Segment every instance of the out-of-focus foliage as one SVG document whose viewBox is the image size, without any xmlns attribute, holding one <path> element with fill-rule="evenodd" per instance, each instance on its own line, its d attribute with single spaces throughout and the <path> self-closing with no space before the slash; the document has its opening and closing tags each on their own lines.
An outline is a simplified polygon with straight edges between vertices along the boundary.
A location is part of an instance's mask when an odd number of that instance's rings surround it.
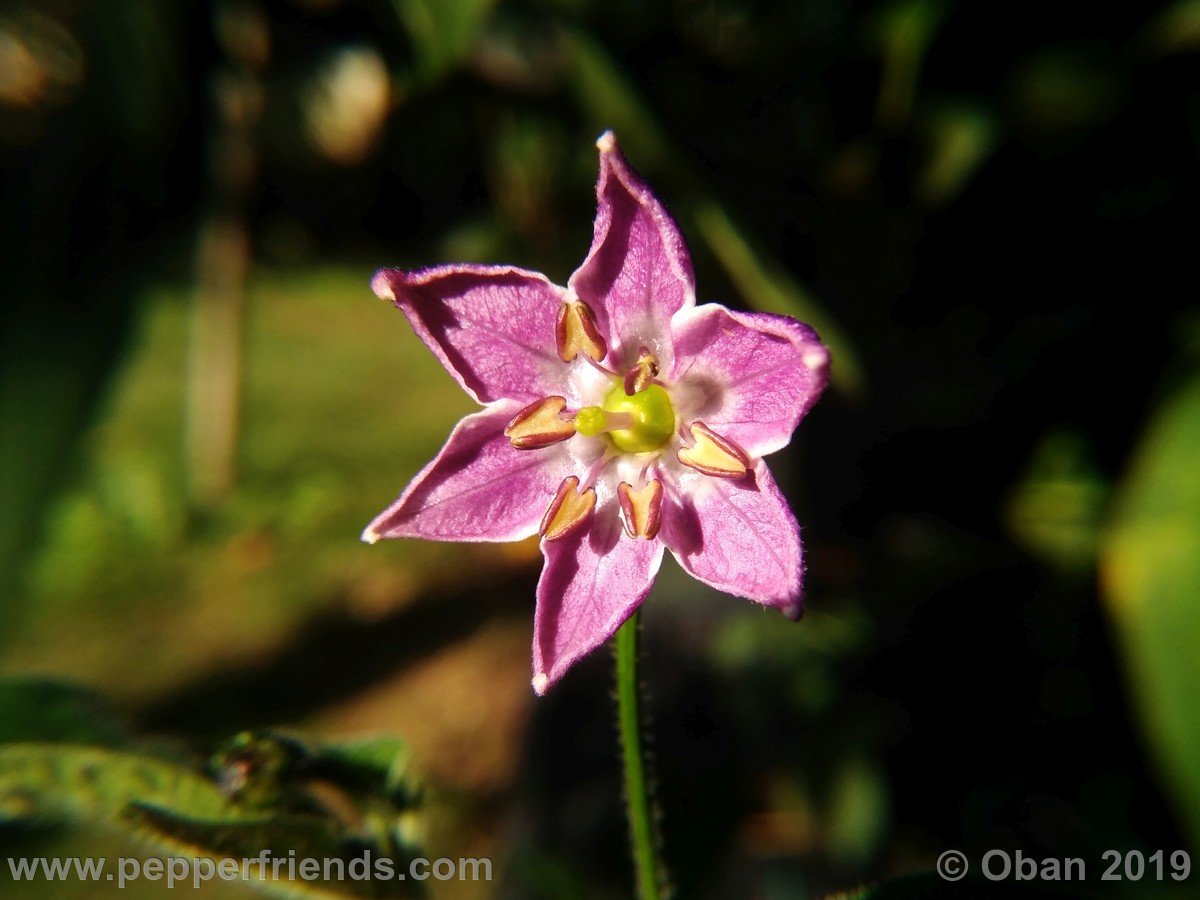
<svg viewBox="0 0 1200 900">
<path fill-rule="evenodd" d="M 1008 517 L 1012 531 L 1021 541 L 1048 561 L 1069 573 L 1089 575 L 1095 566 L 1107 495 L 1107 488 L 1085 441 L 1081 435 L 1067 431 L 1060 431 L 1048 435 L 1035 446 L 1027 470 L 1008 506 Z"/>
<path fill-rule="evenodd" d="M 147 0 L 111 4 L 69 4 L 57 11 L 32 3 L 8 3 L 0 16 L 0 166 L 5 174 L 0 203 L 4 234 L 0 255 L 6 298 L 0 317 L 0 489 L 5 509 L 0 519 L 0 591 L 10 591 L 22 556 L 30 546 L 45 495 L 61 484 L 61 472 L 118 351 L 137 287 L 145 275 L 136 262 L 148 209 L 164 203 L 169 175 L 161 159 L 182 111 L 177 99 L 188 88 L 179 55 L 169 48 L 181 41 L 182 9 Z M 103 219 L 104 228 L 88 227 L 93 218 Z M 94 109 L 105 110 L 101 120 L 88 115 Z"/>
<path fill-rule="evenodd" d="M 1105 545 L 1102 572 L 1109 609 L 1118 633 L 1139 711 L 1158 763 L 1170 787 L 1172 803 L 1190 829 L 1193 841 L 1200 839 L 1200 758 L 1196 738 L 1200 731 L 1200 659 L 1195 642 L 1200 626 L 1197 590 L 1200 585 L 1200 478 L 1196 475 L 1200 453 L 1200 380 L 1192 378 L 1169 397 L 1151 420 L 1122 491 Z"/>
<path fill-rule="evenodd" d="M 332 599 L 365 617 L 383 615 L 443 569 L 455 551 L 404 544 L 388 559 L 353 540 L 362 525 L 363 509 L 385 504 L 402 485 L 377 477 L 391 469 L 397 482 L 432 457 L 453 420 L 470 406 L 430 356 L 417 352 L 415 336 L 399 331 L 383 342 L 372 339 L 390 311 L 381 303 L 363 303 L 360 272 L 302 270 L 282 277 L 266 273 L 253 288 L 246 343 L 245 450 L 241 459 L 243 487 L 226 511 L 202 525 L 191 520 L 181 488 L 182 394 L 187 320 L 181 297 L 162 291 L 147 299 L 139 333 L 121 378 L 111 391 L 104 425 L 90 435 L 78 484 L 54 501 L 42 550 L 29 562 L 27 615 L 10 627 L 9 666 L 104 681 L 110 691 L 144 700 L 160 696 L 216 662 L 279 646 Z M 330 533 L 346 535 L 345 542 L 328 543 Z M 120 664 L 137 653 L 137 667 Z"/>
<path fill-rule="evenodd" d="M 496 0 L 454 0 L 448 3 L 437 0 L 391 0 L 413 44 L 414 56 L 415 89 L 420 89 L 454 69 L 474 47 L 488 19 Z"/>
<path fill-rule="evenodd" d="M 397 738 L 314 747 L 284 734 L 242 733 L 221 746 L 205 768 L 166 744 L 150 745 L 116 732 L 106 718 L 96 731 L 104 742 L 43 739 L 71 720 L 76 731 L 89 723 L 80 694 L 47 684 L 6 682 L 0 688 L 0 712 L 6 717 L 8 732 L 0 743 L 0 825 L 31 823 L 43 829 L 98 830 L 159 853 L 242 860 L 269 851 L 272 857 L 350 860 L 367 852 L 394 861 L 398 871 L 420 853 L 419 792 L 408 776 L 408 750 Z M 392 881 L 346 881 L 342 893 L 366 896 L 414 896 L 419 886 Z M 249 878 L 245 885 L 304 895 L 312 885 Z"/>
</svg>

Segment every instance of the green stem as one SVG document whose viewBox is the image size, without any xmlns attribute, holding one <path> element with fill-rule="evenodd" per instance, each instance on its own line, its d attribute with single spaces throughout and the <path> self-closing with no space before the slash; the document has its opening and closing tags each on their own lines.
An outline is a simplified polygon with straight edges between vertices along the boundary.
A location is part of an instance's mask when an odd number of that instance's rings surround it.
<svg viewBox="0 0 1200 900">
<path fill-rule="evenodd" d="M 616 633 L 616 672 L 618 707 L 618 725 L 622 750 L 630 834 L 636 868 L 637 895 L 642 900 L 660 900 L 660 864 L 642 744 L 639 712 L 638 643 L 639 615 L 636 611 Z"/>
</svg>

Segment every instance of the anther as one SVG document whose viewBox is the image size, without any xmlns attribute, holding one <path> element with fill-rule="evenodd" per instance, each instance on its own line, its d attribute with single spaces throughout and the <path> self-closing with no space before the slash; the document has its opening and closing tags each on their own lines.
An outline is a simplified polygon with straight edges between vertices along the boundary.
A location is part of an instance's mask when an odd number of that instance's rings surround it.
<svg viewBox="0 0 1200 900">
<path fill-rule="evenodd" d="M 549 541 L 559 540 L 578 530 L 588 519 L 596 503 L 596 490 L 590 487 L 580 493 L 576 492 L 580 482 L 577 476 L 572 475 L 564 479 L 544 516 L 539 529 L 540 535 Z"/>
<path fill-rule="evenodd" d="M 581 353 L 598 363 L 607 355 L 607 345 L 600 332 L 592 309 L 583 301 L 575 299 L 566 301 L 560 307 L 556 322 L 556 343 L 559 356 L 565 362 L 571 362 Z"/>
<path fill-rule="evenodd" d="M 655 538 L 661 525 L 661 515 L 663 490 L 661 482 L 657 479 L 652 479 L 640 489 L 634 489 L 628 482 L 621 482 L 618 486 L 618 496 L 626 532 L 631 537 Z"/>
<path fill-rule="evenodd" d="M 504 429 L 504 434 L 517 450 L 537 449 L 568 439 L 576 433 L 575 424 L 560 417 L 566 402 L 563 396 L 549 396 L 527 406 L 517 413 Z"/>
<path fill-rule="evenodd" d="M 631 396 L 644 390 L 650 385 L 657 376 L 659 371 L 655 356 L 644 346 L 639 348 L 639 354 L 637 362 L 626 373 L 624 377 L 624 390 L 626 395 Z"/>
<path fill-rule="evenodd" d="M 751 467 L 751 460 L 744 450 L 735 443 L 714 432 L 701 422 L 697 421 L 687 427 L 694 442 L 691 447 L 681 447 L 677 454 L 679 462 L 707 475 L 729 478 L 739 478 L 745 475 Z"/>
</svg>

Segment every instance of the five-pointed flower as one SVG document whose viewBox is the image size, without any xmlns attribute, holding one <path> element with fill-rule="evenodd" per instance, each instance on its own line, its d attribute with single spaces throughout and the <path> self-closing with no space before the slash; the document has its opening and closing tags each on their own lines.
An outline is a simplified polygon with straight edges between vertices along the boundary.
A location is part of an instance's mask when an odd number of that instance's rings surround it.
<svg viewBox="0 0 1200 900">
<path fill-rule="evenodd" d="M 365 529 L 364 541 L 406 536 L 449 541 L 514 541 L 539 533 L 545 563 L 538 586 L 533 645 L 533 688 L 542 695 L 580 658 L 606 641 L 642 603 L 656 576 L 665 547 L 695 579 L 799 617 L 803 563 L 798 525 L 761 457 L 781 449 L 827 383 L 828 353 L 812 329 L 790 318 L 695 304 L 692 266 L 682 235 L 664 207 L 626 163 L 611 132 L 599 138 L 598 207 L 591 250 L 563 288 L 537 273 L 509 266 L 449 265 L 414 271 L 383 269 L 372 280 L 373 291 L 396 305 L 453 377 L 483 408 L 460 421 L 444 446 L 395 502 Z"/>
</svg>

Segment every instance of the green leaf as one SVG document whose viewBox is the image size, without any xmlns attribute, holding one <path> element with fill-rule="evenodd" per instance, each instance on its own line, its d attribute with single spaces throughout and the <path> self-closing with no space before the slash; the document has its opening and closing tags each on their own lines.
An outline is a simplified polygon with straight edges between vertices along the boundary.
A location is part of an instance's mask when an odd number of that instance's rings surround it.
<svg viewBox="0 0 1200 900">
<path fill-rule="evenodd" d="M 1200 460 L 1200 377 L 1196 377 L 1164 403 L 1150 423 L 1119 496 L 1112 524 L 1102 551 L 1102 579 L 1105 599 L 1113 618 L 1144 729 L 1166 783 L 1165 796 L 1172 800 L 1194 842 L 1200 842 L 1200 649 L 1200 480 L 1195 477 Z"/>
<path fill-rule="evenodd" d="M 281 817 L 242 821 L 191 819 L 157 807 L 139 804 L 129 808 L 121 818 L 131 831 L 176 855 L 208 857 L 218 856 L 236 860 L 254 860 L 269 850 L 268 864 L 262 871 L 270 877 L 258 878 L 258 868 L 251 866 L 245 884 L 250 888 L 275 895 L 301 897 L 409 897 L 422 895 L 420 884 L 394 878 L 376 877 L 375 865 L 382 859 L 390 862 L 395 872 L 405 871 L 412 857 L 407 855 L 397 858 L 348 839 L 344 832 L 332 823 L 317 817 Z M 296 860 L 317 860 L 321 866 L 322 878 L 309 880 L 291 875 L 287 867 L 292 857 Z M 270 865 L 273 860 L 282 860 L 278 879 Z M 328 882 L 322 876 L 327 866 L 332 874 Z M 337 883 L 336 892 L 330 893 L 330 883 Z M 369 860 L 371 868 L 363 868 L 363 860 Z M 372 877 L 356 877 L 359 872 Z"/>
<path fill-rule="evenodd" d="M 496 0 L 393 0 L 393 5 L 413 42 L 416 55 L 416 76 L 419 87 L 427 87 L 454 69 L 473 48 L 492 11 Z"/>
<path fill-rule="evenodd" d="M 128 753 L 99 747 L 65 744 L 17 743 L 0 746 L 0 819 L 37 819 L 55 822 L 88 821 L 120 826 L 120 818 L 130 805 L 143 804 L 169 808 L 191 816 L 213 819 L 238 819 L 248 812 L 233 802 L 212 781 L 193 768 L 141 753 Z"/>
<path fill-rule="evenodd" d="M 406 742 L 394 737 L 378 737 L 327 745 L 321 748 L 315 762 L 317 768 L 330 770 L 337 773 L 339 782 L 347 786 L 359 785 L 389 796 L 398 792 L 406 797 L 409 790 L 406 785 L 411 757 L 411 751 Z"/>
<path fill-rule="evenodd" d="M 89 744 L 116 745 L 125 741 L 125 730 L 116 715 L 95 695 L 79 687 L 46 681 L 0 681 L 0 744 L 19 742 L 64 741 Z"/>
<path fill-rule="evenodd" d="M 879 19 L 877 37 L 880 44 L 882 59 L 881 85 L 877 106 L 877 118 L 881 123 L 894 126 L 902 124 L 910 117 L 915 101 L 921 66 L 934 37 L 945 16 L 946 4 L 940 0 L 898 0 L 883 9 Z"/>
<path fill-rule="evenodd" d="M 942 104 L 932 110 L 924 124 L 929 151 L 924 167 L 918 177 L 917 190 L 923 202 L 930 206 L 941 208 L 949 205 L 968 184 L 997 146 L 999 127 L 995 114 L 981 103 L 958 102 Z"/>
<path fill-rule="evenodd" d="M 1019 541 L 1066 574 L 1091 577 L 1097 556 L 1108 494 L 1108 488 L 1092 456 L 1092 449 L 1082 434 L 1068 429 L 1056 429 L 1043 437 L 1036 445 L 1023 475 L 1007 505 L 1006 514 L 1009 529 Z"/>
<path fill-rule="evenodd" d="M 1142 28 L 1138 36 L 1138 45 L 1152 58 L 1194 52 L 1200 48 L 1200 0 L 1177 0 L 1157 12 Z"/>
<path fill-rule="evenodd" d="M 858 869 L 865 866 L 883 842 L 890 821 L 890 800 L 886 780 L 880 770 L 871 761 L 863 759 L 849 759 L 840 768 L 832 785 L 831 814 L 828 839 L 833 853 L 839 861 Z"/>
</svg>

